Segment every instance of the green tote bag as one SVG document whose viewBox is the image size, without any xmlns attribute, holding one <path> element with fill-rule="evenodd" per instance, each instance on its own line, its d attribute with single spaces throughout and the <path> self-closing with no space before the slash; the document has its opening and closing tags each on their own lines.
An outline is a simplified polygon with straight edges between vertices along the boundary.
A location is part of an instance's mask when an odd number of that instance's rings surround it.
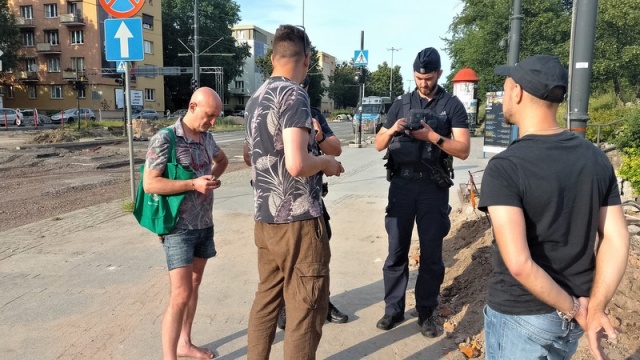
<svg viewBox="0 0 640 360">
<path fill-rule="evenodd" d="M 167 234 L 172 231 L 179 217 L 178 212 L 180 205 L 184 198 L 186 193 L 167 195 L 148 194 L 144 191 L 143 184 L 144 165 L 140 165 L 140 179 L 137 190 L 136 200 L 133 213 L 140 225 L 159 235 Z M 163 175 L 163 177 L 174 180 L 185 180 L 192 179 L 195 175 L 193 171 L 185 168 L 176 162 L 175 138 L 175 134 L 171 128 L 165 128 L 159 131 L 167 131 L 170 139 L 169 156 Z"/>
</svg>

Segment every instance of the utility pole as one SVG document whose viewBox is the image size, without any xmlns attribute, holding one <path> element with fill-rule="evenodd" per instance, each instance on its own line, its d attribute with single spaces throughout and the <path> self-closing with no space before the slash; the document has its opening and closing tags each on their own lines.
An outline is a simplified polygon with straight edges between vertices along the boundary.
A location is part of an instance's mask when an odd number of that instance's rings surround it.
<svg viewBox="0 0 640 360">
<path fill-rule="evenodd" d="M 514 65 L 518 62 L 519 56 L 519 50 L 521 29 L 521 25 L 523 17 L 521 14 L 521 0 L 513 0 L 513 12 L 510 18 L 511 22 L 511 27 L 510 31 L 508 59 L 508 65 Z M 514 124 L 511 129 L 511 141 L 517 139 L 518 135 L 518 127 Z"/>
<path fill-rule="evenodd" d="M 193 90 L 195 91 L 196 88 L 200 87 L 200 77 L 199 54 L 199 25 L 198 4 L 198 0 L 194 0 L 194 59 L 193 63 L 194 69 L 194 86 Z"/>
<path fill-rule="evenodd" d="M 389 96 L 392 100 L 394 98 L 392 92 L 393 74 L 394 70 L 393 65 L 393 56 L 395 51 L 399 51 L 402 49 L 391 47 L 393 48 L 388 48 L 387 51 L 391 51 L 391 59 L 390 76 L 389 95 Z"/>
<path fill-rule="evenodd" d="M 572 32 L 569 67 L 568 116 L 567 122 L 570 131 L 583 138 L 585 137 L 587 123 L 590 118 L 588 114 L 588 106 L 590 91 L 590 83 L 592 72 L 594 43 L 595 37 L 595 29 L 598 5 L 598 0 L 573 1 L 573 17 L 575 22 L 572 26 Z M 580 34 L 580 36 L 575 36 L 575 34 Z"/>
</svg>

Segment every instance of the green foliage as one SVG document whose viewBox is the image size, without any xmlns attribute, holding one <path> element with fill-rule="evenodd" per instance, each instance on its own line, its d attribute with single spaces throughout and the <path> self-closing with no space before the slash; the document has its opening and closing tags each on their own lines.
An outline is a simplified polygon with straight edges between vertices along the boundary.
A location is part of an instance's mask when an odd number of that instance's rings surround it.
<svg viewBox="0 0 640 360">
<path fill-rule="evenodd" d="M 389 89 L 391 78 L 390 80 L 391 69 L 385 60 L 382 65 L 378 65 L 377 71 L 372 72 L 366 80 L 366 92 L 365 96 L 381 96 L 394 98 L 404 93 L 403 86 L 403 79 L 400 73 L 400 66 L 394 66 L 393 71 L 393 75 L 392 94 L 390 95 Z"/>
<path fill-rule="evenodd" d="M 622 129 L 616 137 L 614 141 L 618 148 L 624 152 L 630 149 L 640 149 L 640 108 L 632 108 L 628 113 L 625 119 L 624 125 Z"/>
<path fill-rule="evenodd" d="M 618 175 L 630 182 L 632 186 L 633 190 L 635 194 L 640 194 L 640 148 L 630 148 L 623 151 L 623 161 L 618 173 Z"/>
<path fill-rule="evenodd" d="M 0 48 L 4 53 L 2 56 L 2 64 L 3 72 L 16 66 L 19 58 L 19 54 L 18 52 L 21 46 L 21 39 L 19 30 L 15 23 L 15 19 L 13 14 L 9 8 L 7 0 L 0 0 Z"/>
<path fill-rule="evenodd" d="M 631 117 L 634 112 L 638 113 L 638 109 L 627 107 L 618 107 L 611 109 L 605 109 L 589 111 L 590 120 L 589 120 L 587 129 L 586 138 L 595 143 L 598 141 L 598 126 L 600 129 L 599 142 L 611 143 L 615 143 L 617 137 L 622 130 L 627 120 Z"/>
<path fill-rule="evenodd" d="M 123 212 L 132 213 L 135 205 L 133 201 L 129 199 L 126 199 L 121 202 L 121 209 Z"/>
<path fill-rule="evenodd" d="M 250 48 L 248 44 L 239 44 L 232 36 L 230 28 L 240 21 L 240 7 L 234 0 L 200 0 L 198 9 L 199 13 L 199 35 L 200 39 L 199 48 L 201 53 L 232 54 L 231 56 L 199 56 L 200 67 L 211 66 L 223 67 L 223 89 L 217 89 L 215 83 L 215 74 L 200 74 L 200 86 L 209 86 L 219 92 L 226 91 L 228 84 L 234 79 L 242 74 L 243 61 L 250 56 Z M 194 21 L 193 10 L 193 0 L 162 0 L 162 16 L 163 46 L 164 66 L 193 67 L 193 61 L 192 56 L 178 56 L 179 53 L 188 53 L 194 50 L 192 41 Z M 192 74 L 186 75 L 165 77 L 165 104 L 172 105 L 174 109 L 185 108 L 191 96 L 190 85 Z"/>
<path fill-rule="evenodd" d="M 359 97 L 359 85 L 355 79 L 358 68 L 354 66 L 352 60 L 350 63 L 344 62 L 337 64 L 333 75 L 329 76 L 328 96 L 335 102 L 335 107 L 339 109 L 344 109 L 348 107 L 354 107 L 357 105 Z"/>
</svg>

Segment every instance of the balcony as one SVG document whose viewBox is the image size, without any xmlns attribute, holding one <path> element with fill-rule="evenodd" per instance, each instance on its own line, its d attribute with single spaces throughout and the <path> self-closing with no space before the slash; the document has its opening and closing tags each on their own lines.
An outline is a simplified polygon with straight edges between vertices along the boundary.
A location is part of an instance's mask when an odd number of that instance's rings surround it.
<svg viewBox="0 0 640 360">
<path fill-rule="evenodd" d="M 17 80 L 25 82 L 35 82 L 39 81 L 38 73 L 33 71 L 18 71 L 17 73 L 16 71 L 16 76 Z"/>
<path fill-rule="evenodd" d="M 230 88 L 228 89 L 231 94 L 238 95 L 248 95 L 248 92 L 246 88 Z"/>
<path fill-rule="evenodd" d="M 87 76 L 85 71 L 65 70 L 62 73 L 63 79 L 67 80 L 70 79 L 79 79 Z"/>
<path fill-rule="evenodd" d="M 34 23 L 32 18 L 27 18 L 23 17 L 19 16 L 21 17 L 15 17 L 16 25 L 18 28 L 25 29 L 32 29 L 36 27 Z"/>
<path fill-rule="evenodd" d="M 80 11 L 76 11 L 75 13 L 61 14 L 59 18 L 60 18 L 60 23 L 67 26 L 83 26 L 85 25 L 85 21 Z"/>
<path fill-rule="evenodd" d="M 37 43 L 36 45 L 36 49 L 38 53 L 45 54 L 61 54 L 61 52 L 60 45 L 51 45 L 51 44 L 47 42 L 45 43 Z"/>
</svg>

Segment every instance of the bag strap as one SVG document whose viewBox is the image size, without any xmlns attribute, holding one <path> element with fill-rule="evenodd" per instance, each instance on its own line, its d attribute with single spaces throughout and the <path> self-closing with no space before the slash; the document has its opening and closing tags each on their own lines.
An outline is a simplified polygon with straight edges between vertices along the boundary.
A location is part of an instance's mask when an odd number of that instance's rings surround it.
<svg viewBox="0 0 640 360">
<path fill-rule="evenodd" d="M 169 127 L 161 129 L 161 131 L 163 130 L 167 132 L 169 136 L 169 154 L 168 163 L 175 163 L 177 162 L 175 146 L 175 134 L 173 130 Z"/>
<path fill-rule="evenodd" d="M 410 92 L 402 95 L 403 115 L 405 118 L 408 116 L 410 110 L 411 100 L 411 92 Z"/>
</svg>

